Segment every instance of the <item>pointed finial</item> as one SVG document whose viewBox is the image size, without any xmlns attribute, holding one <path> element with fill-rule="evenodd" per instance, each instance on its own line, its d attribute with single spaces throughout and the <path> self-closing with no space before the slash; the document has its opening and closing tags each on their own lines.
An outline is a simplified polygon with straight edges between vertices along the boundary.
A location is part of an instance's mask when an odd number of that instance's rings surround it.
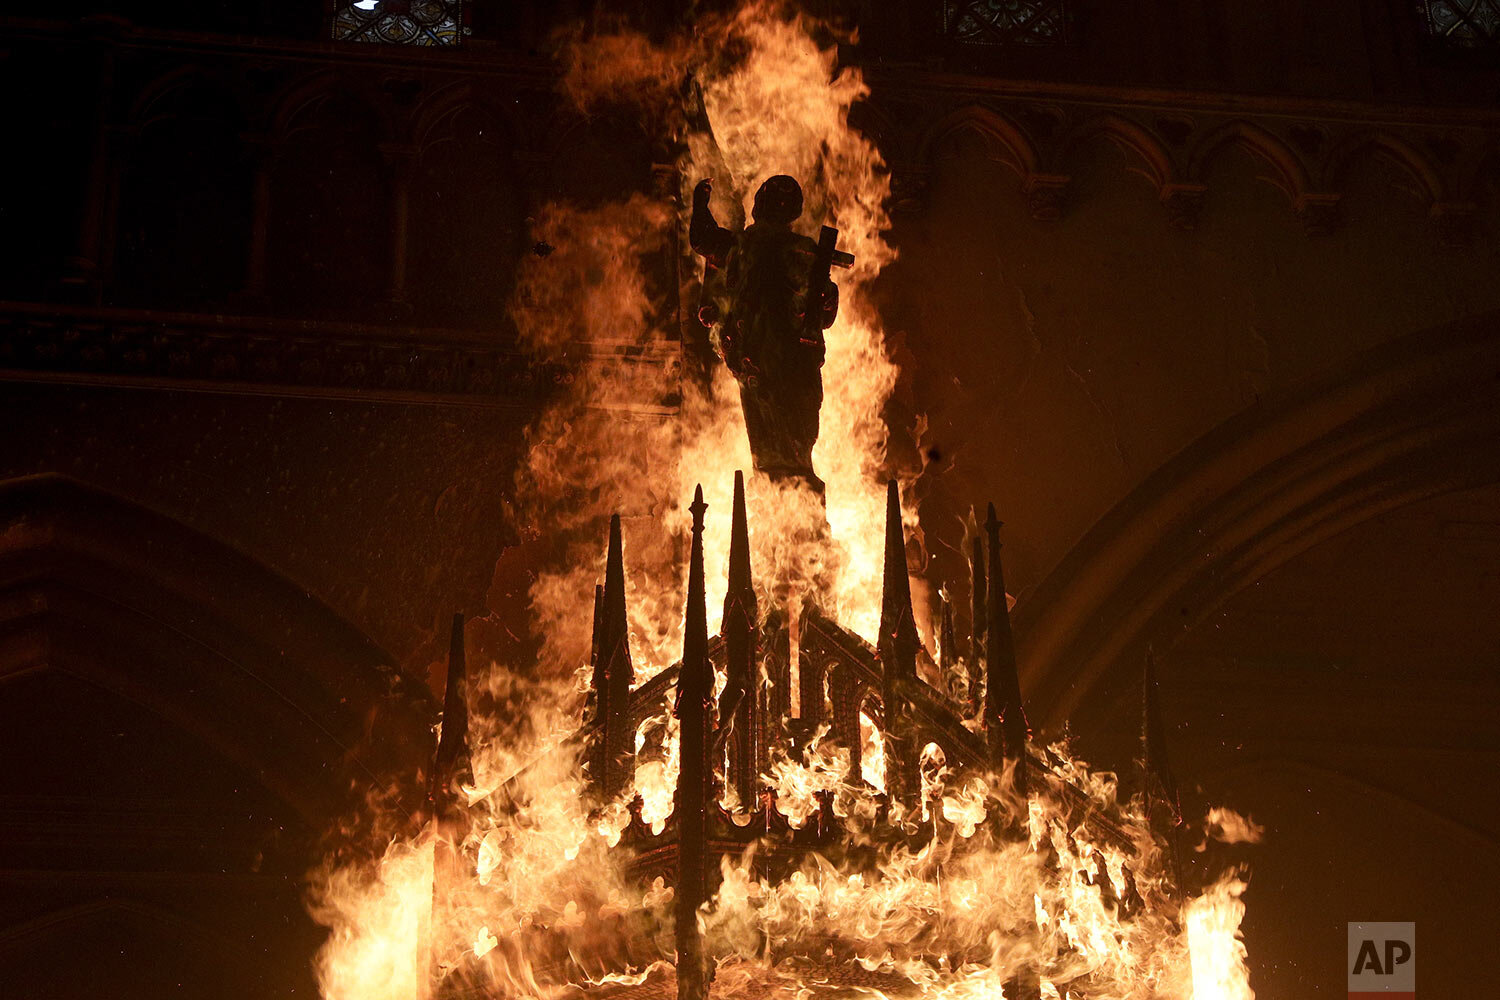
<svg viewBox="0 0 1500 1000">
<path fill-rule="evenodd" d="M 454 614 L 450 634 L 449 664 L 446 681 L 441 732 L 433 763 L 431 793 L 435 798 L 444 795 L 452 780 L 468 767 L 468 720 L 466 662 L 464 639 L 465 616 L 460 612 Z"/>
<path fill-rule="evenodd" d="M 883 583 L 883 596 L 881 626 L 881 634 L 915 645 L 919 642 L 914 624 L 898 483 L 893 479 L 888 481 Z"/>
<path fill-rule="evenodd" d="M 695 531 L 701 531 L 703 527 L 703 518 L 708 506 L 703 498 L 703 493 L 701 484 L 695 487 L 694 499 L 688 510 L 693 514 Z"/>
<path fill-rule="evenodd" d="M 998 765 L 1002 759 L 1017 761 L 1016 779 L 1018 788 L 1025 791 L 1026 742 L 1030 734 L 1021 695 L 1000 549 L 999 532 L 1001 524 L 996 515 L 994 504 L 989 503 L 985 527 L 988 537 L 987 625 L 986 682 L 986 701 L 984 715 L 993 761 Z"/>
<path fill-rule="evenodd" d="M 753 598 L 744 480 L 743 471 L 736 470 L 734 483 L 728 576 L 728 592 L 741 598 L 748 593 Z"/>
<path fill-rule="evenodd" d="M 995 506 L 993 502 L 987 503 L 987 515 L 985 525 L 987 532 L 997 536 L 1000 528 L 1003 527 L 1003 522 L 998 519 Z"/>
</svg>

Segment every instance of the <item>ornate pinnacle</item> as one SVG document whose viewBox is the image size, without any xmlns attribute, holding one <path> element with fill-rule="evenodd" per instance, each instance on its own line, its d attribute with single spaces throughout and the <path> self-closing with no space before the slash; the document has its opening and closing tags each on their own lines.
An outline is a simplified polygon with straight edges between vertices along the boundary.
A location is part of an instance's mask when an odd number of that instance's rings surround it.
<svg viewBox="0 0 1500 1000">
<path fill-rule="evenodd" d="M 466 662 L 464 639 L 465 619 L 463 613 L 454 613 L 450 635 L 449 663 L 446 683 L 441 733 L 434 757 L 429 797 L 439 810 L 445 810 L 451 805 L 453 780 L 465 777 L 470 765 L 469 761 Z"/>
<path fill-rule="evenodd" d="M 596 677 L 603 682 L 598 689 L 598 716 L 602 721 L 600 757 L 594 778 L 606 798 L 611 797 L 623 789 L 633 774 L 634 734 L 631 730 L 629 706 L 633 675 L 629 644 L 621 524 L 617 513 L 611 517 L 604 587 L 600 606 L 602 617 L 596 629 L 598 647 Z"/>
<path fill-rule="evenodd" d="M 916 751 L 910 732 L 908 699 L 916 679 L 916 655 L 920 644 L 913 618 L 898 486 L 894 479 L 888 485 L 883 597 L 879 647 L 882 664 L 882 698 L 886 747 L 886 791 L 892 801 L 915 807 L 919 786 Z"/>
<path fill-rule="evenodd" d="M 752 806 L 756 788 L 758 721 L 755 669 L 758 611 L 751 571 L 743 472 L 736 471 L 735 475 L 727 590 L 725 597 L 721 630 L 724 640 L 726 667 L 726 684 L 720 700 L 718 741 L 735 740 L 729 751 L 730 780 L 735 788 L 740 802 L 746 809 Z"/>
<path fill-rule="evenodd" d="M 943 672 L 943 681 L 945 685 L 952 681 L 951 673 L 957 662 L 956 638 L 953 605 L 945 590 L 941 595 L 941 618 L 939 636 L 939 652 L 940 666 Z"/>
<path fill-rule="evenodd" d="M 712 691 L 712 669 L 708 659 L 703 550 L 704 503 L 700 485 L 690 507 L 693 517 L 683 651 L 676 711 L 680 721 L 680 764 L 675 808 L 679 838 L 678 876 L 675 891 L 678 1000 L 706 1000 L 709 978 L 698 923 L 698 910 L 705 898 L 707 886 L 706 827 L 712 771 L 709 734 Z"/>
<path fill-rule="evenodd" d="M 1026 742 L 1030 732 L 1022 702 L 1000 551 L 999 531 L 1002 525 L 991 502 L 988 506 L 985 526 L 988 544 L 987 619 L 988 628 L 985 720 L 993 764 L 997 766 L 1004 762 L 1014 761 L 1017 788 L 1024 793 L 1026 786 Z"/>
<path fill-rule="evenodd" d="M 755 622 L 756 600 L 752 579 L 743 471 L 735 471 L 728 573 L 728 586 L 725 597 L 724 616 L 726 621 L 735 613 L 748 613 L 751 623 Z"/>
<path fill-rule="evenodd" d="M 584 711 L 584 725 L 590 725 L 598 721 L 602 694 L 606 686 L 606 681 L 603 662 L 600 655 L 600 632 L 603 620 L 604 586 L 595 584 L 594 595 L 591 642 L 590 650 L 591 680 Z"/>
<path fill-rule="evenodd" d="M 919 641 L 914 623 L 898 484 L 894 479 L 888 481 L 884 560 L 882 613 L 880 624 L 881 641 L 894 640 L 904 648 L 909 647 L 913 658 Z M 915 665 L 913 660 L 911 672 L 914 676 Z"/>
<path fill-rule="evenodd" d="M 971 714 L 977 714 L 984 707 L 981 698 L 982 669 L 987 639 L 987 585 L 983 541 L 977 531 L 977 520 L 971 509 L 971 520 L 976 524 L 976 530 L 971 541 L 971 638 L 967 668 L 969 708 Z"/>
</svg>

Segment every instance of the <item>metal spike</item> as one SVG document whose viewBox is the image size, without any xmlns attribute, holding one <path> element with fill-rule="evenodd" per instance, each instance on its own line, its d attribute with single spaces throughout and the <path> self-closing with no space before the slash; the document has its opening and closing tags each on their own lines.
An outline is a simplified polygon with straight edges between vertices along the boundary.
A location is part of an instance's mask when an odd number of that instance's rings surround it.
<svg viewBox="0 0 1500 1000">
<path fill-rule="evenodd" d="M 993 764 L 998 766 L 1003 762 L 1014 762 L 1017 789 L 1024 794 L 1027 786 L 1027 759 L 1026 746 L 1029 730 L 1021 695 L 1000 550 L 999 531 L 1002 525 L 991 502 L 988 506 L 985 528 L 988 542 L 987 620 L 988 628 L 985 720 Z"/>
<path fill-rule="evenodd" d="M 680 724 L 680 763 L 675 808 L 679 840 L 678 875 L 675 890 L 676 919 L 677 979 L 679 1000 L 705 1000 L 708 994 L 708 969 L 698 924 L 698 911 L 707 891 L 707 813 L 710 797 L 712 769 L 709 753 L 713 676 L 708 657 L 703 554 L 703 517 L 707 508 L 699 486 L 690 509 L 693 516 L 683 650 L 676 707 Z"/>
</svg>

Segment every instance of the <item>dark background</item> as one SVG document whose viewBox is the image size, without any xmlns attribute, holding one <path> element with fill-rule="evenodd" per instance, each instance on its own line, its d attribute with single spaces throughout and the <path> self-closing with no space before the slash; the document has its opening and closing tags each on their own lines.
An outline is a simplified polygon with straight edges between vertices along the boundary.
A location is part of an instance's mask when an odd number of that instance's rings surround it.
<svg viewBox="0 0 1500 1000">
<path fill-rule="evenodd" d="M 914 572 L 961 582 L 956 516 L 991 498 L 1001 507 L 1024 690 L 1039 729 L 1071 725 L 1085 754 L 1118 767 L 1130 758 L 1143 650 L 1155 647 L 1173 758 L 1190 807 L 1222 801 L 1266 824 L 1265 844 L 1238 852 L 1253 868 L 1244 928 L 1261 997 L 1340 996 L 1346 921 L 1416 920 L 1424 995 L 1480 989 L 1499 873 L 1495 787 L 1500 656 L 1500 197 L 1500 45 L 1432 38 L 1414 2 L 1075 1 L 1056 35 L 969 45 L 945 33 L 942 3 L 824 4 L 859 23 L 872 100 L 856 114 L 893 167 L 895 263 L 878 290 L 903 379 L 891 408 L 897 467 L 929 458 Z M 320 3 L 67 2 L 0 19 L 0 77 L 10 95 L 0 170 L 0 964 L 4 995 L 17 998 L 309 996 L 318 930 L 304 913 L 301 884 L 324 832 L 385 766 L 424 759 L 447 619 L 455 609 L 516 615 L 511 493 L 523 432 L 555 373 L 516 351 L 505 306 L 534 210 L 559 197 L 588 203 L 648 188 L 662 146 L 626 114 L 580 118 L 557 99 L 547 33 L 560 21 L 600 16 L 590 5 L 474 2 L 464 45 L 440 49 L 333 42 Z M 685 15 L 667 3 L 627 6 L 658 32 Z"/>
</svg>

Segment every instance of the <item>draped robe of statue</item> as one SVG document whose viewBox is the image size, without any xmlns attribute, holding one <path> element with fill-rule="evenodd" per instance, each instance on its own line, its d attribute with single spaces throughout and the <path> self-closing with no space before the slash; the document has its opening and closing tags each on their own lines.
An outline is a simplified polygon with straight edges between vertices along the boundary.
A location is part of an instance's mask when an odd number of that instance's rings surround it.
<svg viewBox="0 0 1500 1000">
<path fill-rule="evenodd" d="M 819 413 L 823 396 L 821 369 L 825 353 L 822 331 L 832 325 L 838 309 L 837 285 L 813 275 L 818 243 L 790 228 L 801 211 L 802 193 L 794 180 L 783 175 L 769 179 L 756 195 L 752 224 L 738 234 L 718 225 L 708 207 L 708 182 L 701 182 L 696 191 L 689 239 L 694 250 L 706 259 L 705 302 L 699 317 L 716 328 L 720 353 L 737 380 L 755 469 L 777 481 L 801 480 L 820 494 L 824 486 L 812 468 L 812 451 L 819 432 Z M 809 294 L 810 280 L 822 286 Z"/>
</svg>

